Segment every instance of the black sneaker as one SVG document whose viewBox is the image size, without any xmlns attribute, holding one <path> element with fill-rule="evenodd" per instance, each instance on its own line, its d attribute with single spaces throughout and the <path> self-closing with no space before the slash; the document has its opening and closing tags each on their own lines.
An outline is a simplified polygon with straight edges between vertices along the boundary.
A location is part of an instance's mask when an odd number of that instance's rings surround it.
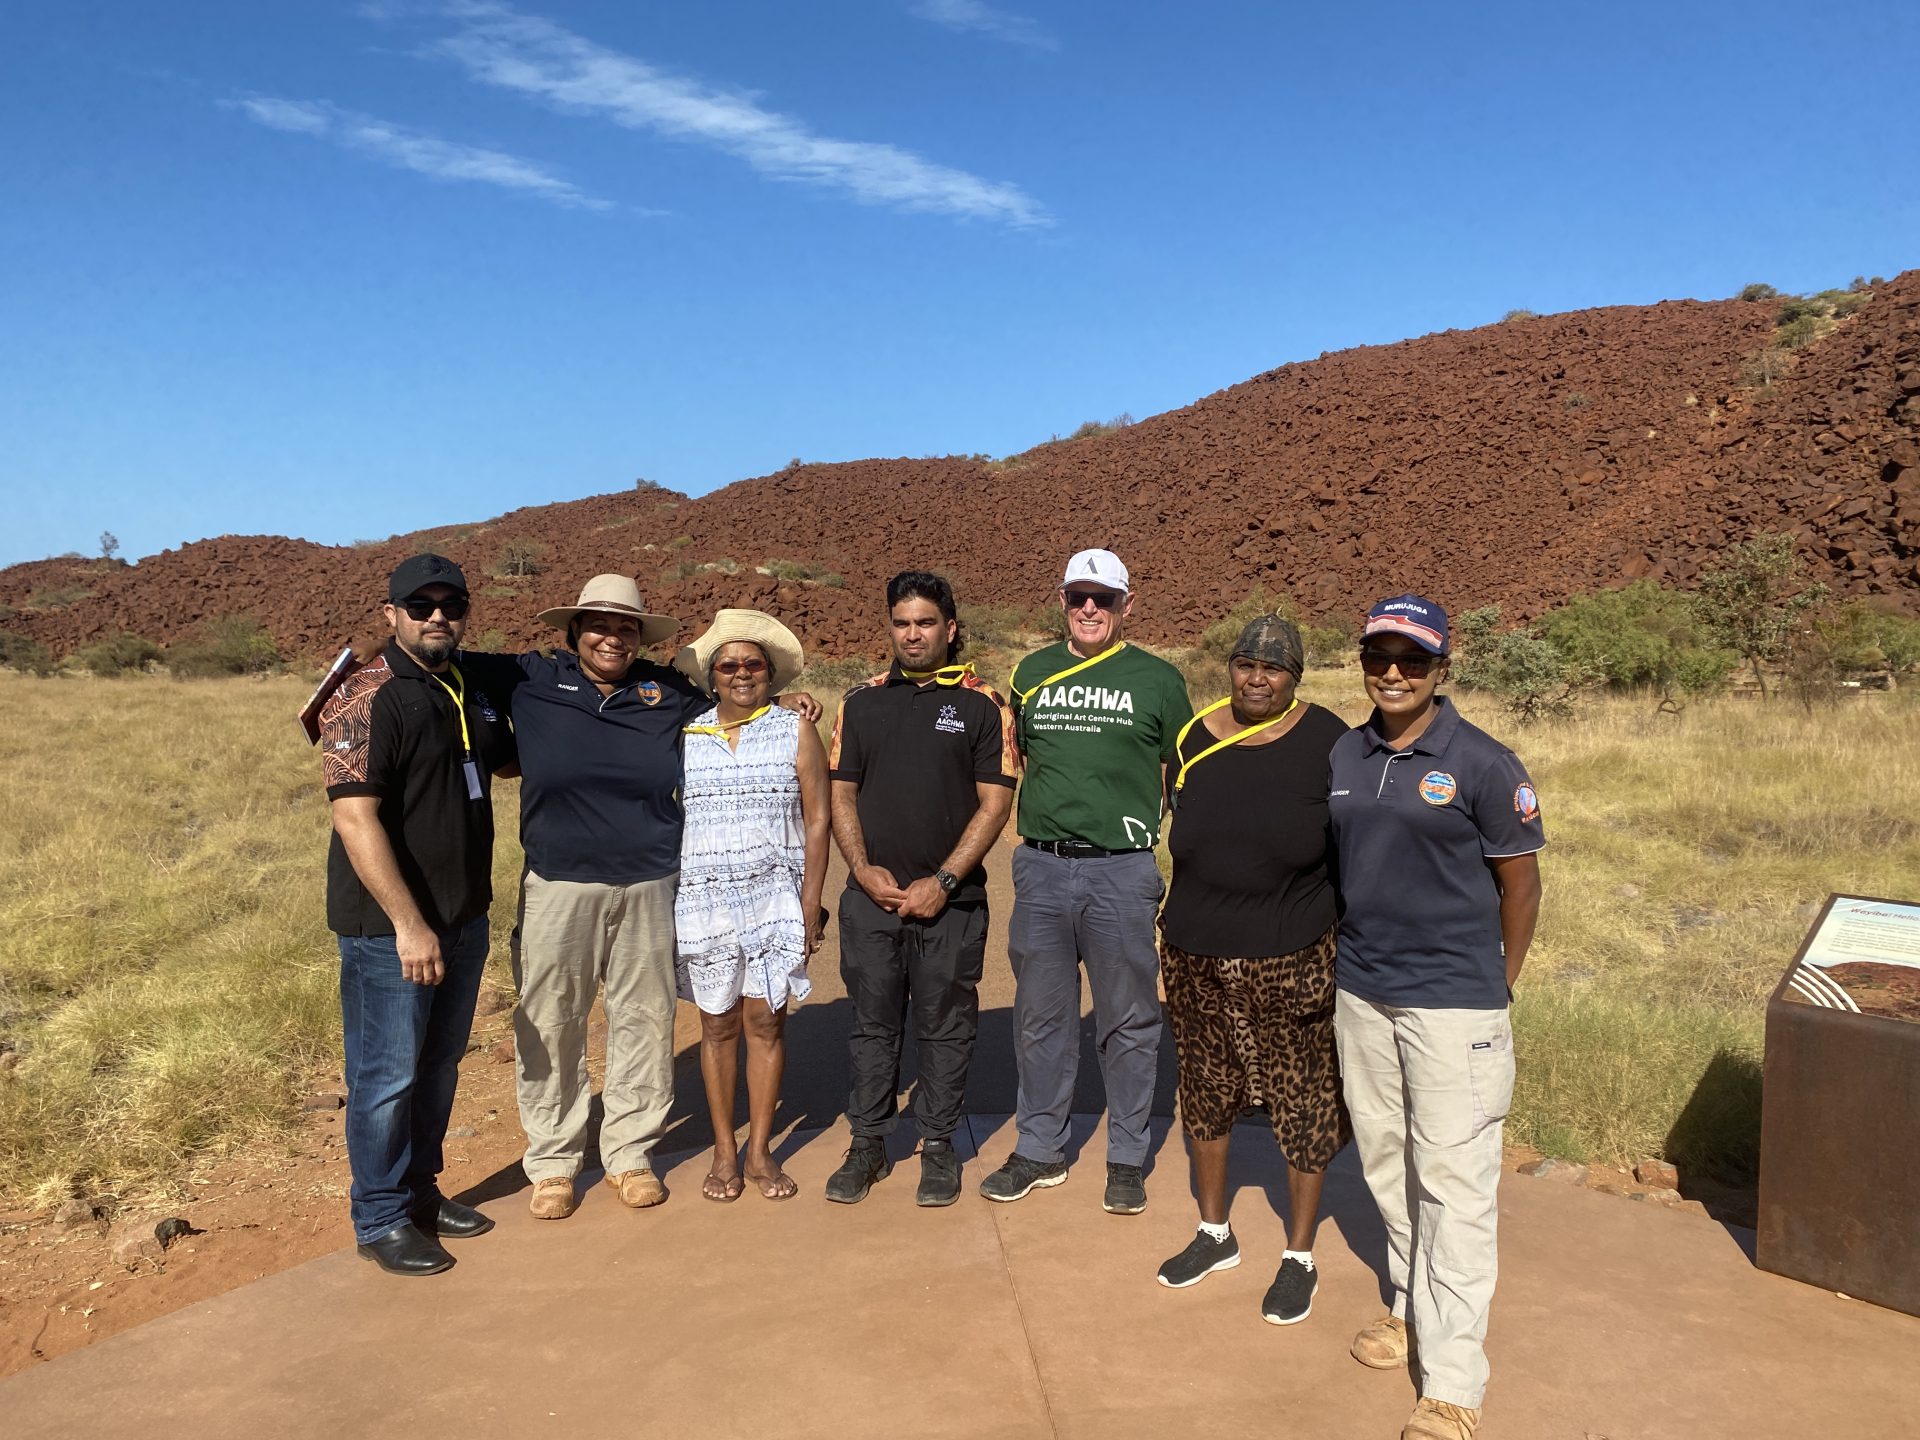
<svg viewBox="0 0 1920 1440">
<path fill-rule="evenodd" d="M 1317 1288 L 1317 1270 L 1292 1257 L 1285 1257 L 1262 1302 L 1262 1316 L 1271 1324 L 1288 1325 L 1300 1322 L 1308 1317 Z"/>
<path fill-rule="evenodd" d="M 1157 1278 L 1161 1284 L 1170 1288 L 1183 1288 L 1193 1285 L 1213 1272 L 1239 1266 L 1241 1257 L 1237 1239 L 1230 1233 L 1223 1239 L 1216 1240 L 1203 1231 L 1197 1231 L 1195 1237 L 1182 1252 L 1164 1262 L 1159 1269 Z"/>
<path fill-rule="evenodd" d="M 982 1196 L 995 1202 L 1013 1202 L 1025 1197 L 1031 1190 L 1059 1185 L 1067 1178 L 1067 1165 L 1063 1162 L 1042 1163 L 1026 1157 L 1015 1151 L 1002 1166 L 984 1179 L 979 1188 Z"/>
<path fill-rule="evenodd" d="M 1141 1213 L 1146 1207 L 1147 1201 L 1141 1167 L 1110 1162 L 1107 1167 L 1108 1177 L 1102 1206 L 1108 1213 L 1129 1215 Z"/>
<path fill-rule="evenodd" d="M 886 1154 L 884 1140 L 880 1138 L 855 1136 L 843 1162 L 826 1183 L 824 1193 L 829 1201 L 848 1204 L 856 1203 L 865 1197 L 873 1185 L 890 1173 L 892 1165 Z"/>
<path fill-rule="evenodd" d="M 953 1204 L 959 1196 L 961 1183 L 961 1166 L 951 1142 L 944 1139 L 930 1139 L 924 1143 L 921 1155 L 921 1176 L 916 1195 L 916 1204 L 923 1207 L 939 1207 Z"/>
</svg>

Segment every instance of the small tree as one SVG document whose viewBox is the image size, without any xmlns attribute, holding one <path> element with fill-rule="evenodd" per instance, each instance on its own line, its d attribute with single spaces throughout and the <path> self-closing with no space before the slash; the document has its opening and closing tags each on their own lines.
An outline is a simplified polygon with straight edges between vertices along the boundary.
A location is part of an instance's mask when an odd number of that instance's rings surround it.
<svg viewBox="0 0 1920 1440">
<path fill-rule="evenodd" d="M 103 531 L 99 540 L 101 556 L 103 560 L 111 561 L 115 558 L 120 547 L 120 543 L 115 535 L 109 531 Z"/>
<path fill-rule="evenodd" d="M 1739 300 L 1751 302 L 1777 298 L 1780 292 L 1773 286 L 1763 283 L 1751 283 L 1742 288 L 1737 297 Z"/>
<path fill-rule="evenodd" d="M 504 578 L 519 578 L 537 575 L 545 568 L 542 562 L 545 551 L 544 546 L 532 541 L 515 538 L 504 543 L 499 553 L 497 574 Z"/>
<path fill-rule="evenodd" d="M 1453 624 L 1454 650 L 1450 676 L 1466 688 L 1485 691 L 1501 698 L 1514 718 L 1522 724 L 1570 714 L 1578 692 L 1591 678 L 1586 670 L 1564 658 L 1554 645 L 1528 627 L 1500 628 L 1501 612 L 1498 606 L 1488 606 L 1458 615 Z"/>
<path fill-rule="evenodd" d="M 1702 575 L 1694 605 L 1703 631 L 1715 643 L 1735 653 L 1750 666 L 1763 697 L 1768 693 L 1763 664 L 1781 659 L 1803 612 L 1824 602 L 1827 588 L 1818 584 L 1794 590 L 1802 570 L 1791 533 L 1763 534 L 1728 547 Z"/>
</svg>

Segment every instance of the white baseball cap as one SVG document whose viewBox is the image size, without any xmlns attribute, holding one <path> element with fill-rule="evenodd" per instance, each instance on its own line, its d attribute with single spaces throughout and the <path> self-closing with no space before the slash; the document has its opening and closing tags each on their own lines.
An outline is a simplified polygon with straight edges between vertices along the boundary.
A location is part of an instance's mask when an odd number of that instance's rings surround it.
<svg viewBox="0 0 1920 1440">
<path fill-rule="evenodd" d="M 1129 592 L 1129 578 L 1127 568 L 1114 553 L 1104 549 L 1088 549 L 1075 553 L 1068 562 L 1062 584 L 1062 588 L 1076 584 L 1088 584 L 1124 594 Z"/>
</svg>

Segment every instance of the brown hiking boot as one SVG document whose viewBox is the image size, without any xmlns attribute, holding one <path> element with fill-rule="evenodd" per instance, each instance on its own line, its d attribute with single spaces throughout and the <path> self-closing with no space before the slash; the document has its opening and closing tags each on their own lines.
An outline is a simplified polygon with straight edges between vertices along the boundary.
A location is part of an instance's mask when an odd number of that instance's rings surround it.
<svg viewBox="0 0 1920 1440">
<path fill-rule="evenodd" d="M 651 1169 L 638 1169 L 608 1176 L 607 1181 L 617 1190 L 621 1202 L 630 1208 L 648 1208 L 666 1201 L 667 1190 Z"/>
<path fill-rule="evenodd" d="M 1478 1426 L 1482 1410 L 1422 1397 L 1402 1432 L 1401 1440 L 1470 1440 Z"/>
<path fill-rule="evenodd" d="M 1395 1369 L 1407 1364 L 1409 1349 L 1405 1321 L 1389 1313 L 1368 1324 L 1357 1333 L 1350 1348 L 1350 1353 L 1362 1364 L 1374 1369 Z"/>
<path fill-rule="evenodd" d="M 571 1177 L 547 1177 L 535 1182 L 529 1208 L 534 1217 L 540 1219 L 565 1219 L 578 1209 Z"/>
</svg>

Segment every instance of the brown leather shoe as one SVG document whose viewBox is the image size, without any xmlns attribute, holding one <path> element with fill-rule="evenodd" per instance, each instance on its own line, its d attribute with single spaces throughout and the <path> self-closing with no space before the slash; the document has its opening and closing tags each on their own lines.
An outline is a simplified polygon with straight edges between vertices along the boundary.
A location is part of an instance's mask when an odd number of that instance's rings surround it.
<svg viewBox="0 0 1920 1440">
<path fill-rule="evenodd" d="M 615 1187 L 622 1203 L 630 1208 L 647 1208 L 661 1204 L 667 1199 L 667 1190 L 651 1169 L 638 1169 L 607 1176 L 607 1182 Z"/>
<path fill-rule="evenodd" d="M 1357 1333 L 1350 1348 L 1350 1353 L 1362 1364 L 1374 1369 L 1394 1369 L 1406 1365 L 1409 1347 L 1406 1325 L 1401 1318 L 1388 1314 L 1371 1322 Z"/>
<path fill-rule="evenodd" d="M 535 1182 L 529 1206 L 532 1215 L 539 1219 L 563 1219 L 572 1215 L 578 1207 L 571 1177 L 547 1177 Z"/>
<path fill-rule="evenodd" d="M 1478 1426 L 1482 1410 L 1422 1397 L 1402 1433 L 1401 1440 L 1470 1440 Z"/>
</svg>

